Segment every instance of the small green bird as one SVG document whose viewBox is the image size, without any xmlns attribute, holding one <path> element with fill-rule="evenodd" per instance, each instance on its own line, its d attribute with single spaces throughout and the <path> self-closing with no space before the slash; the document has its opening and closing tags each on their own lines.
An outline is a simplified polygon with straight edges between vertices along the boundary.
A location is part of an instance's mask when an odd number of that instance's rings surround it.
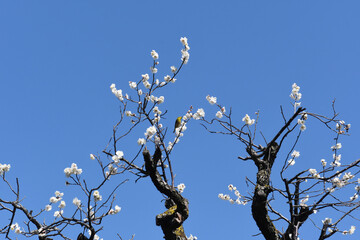
<svg viewBox="0 0 360 240">
<path fill-rule="evenodd" d="M 177 118 L 175 122 L 175 125 L 173 133 L 175 133 L 175 130 L 181 126 L 181 124 L 182 116 L 181 116 Z"/>
</svg>

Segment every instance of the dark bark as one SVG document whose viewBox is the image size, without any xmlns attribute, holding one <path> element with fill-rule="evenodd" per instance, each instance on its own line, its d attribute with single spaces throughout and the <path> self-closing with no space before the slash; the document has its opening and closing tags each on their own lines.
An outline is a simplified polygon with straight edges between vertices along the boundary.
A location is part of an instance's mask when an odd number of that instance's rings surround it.
<svg viewBox="0 0 360 240">
<path fill-rule="evenodd" d="M 252 214 L 255 221 L 259 229 L 265 238 L 267 240 L 279 240 L 280 238 L 279 234 L 276 228 L 272 222 L 268 214 L 267 203 L 267 199 L 269 194 L 272 190 L 270 186 L 270 181 L 271 169 L 279 149 L 277 142 L 272 142 L 271 146 L 267 146 L 265 154 L 263 159 L 258 158 L 249 148 L 248 151 L 250 155 L 251 155 L 255 163 L 258 168 L 257 179 L 254 195 L 252 203 Z"/>
<path fill-rule="evenodd" d="M 156 225 L 161 226 L 166 240 L 185 240 L 187 239 L 182 226 L 183 222 L 187 219 L 189 214 L 188 205 L 188 200 L 181 195 L 178 191 L 169 185 L 163 179 L 160 174 L 157 170 L 157 163 L 161 158 L 161 151 L 159 147 L 157 147 L 152 158 L 147 148 L 143 151 L 143 155 L 145 163 L 145 168 L 157 190 L 168 197 L 165 204 L 168 209 L 164 213 L 157 215 L 156 220 Z"/>
</svg>

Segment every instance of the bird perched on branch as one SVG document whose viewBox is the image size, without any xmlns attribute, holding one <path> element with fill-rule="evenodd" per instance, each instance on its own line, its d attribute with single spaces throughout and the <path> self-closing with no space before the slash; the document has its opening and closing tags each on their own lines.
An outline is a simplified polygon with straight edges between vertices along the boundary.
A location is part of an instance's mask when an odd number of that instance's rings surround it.
<svg viewBox="0 0 360 240">
<path fill-rule="evenodd" d="M 181 126 L 181 124 L 182 116 L 181 116 L 177 118 L 175 122 L 175 125 L 173 133 L 175 133 L 175 130 Z"/>
</svg>

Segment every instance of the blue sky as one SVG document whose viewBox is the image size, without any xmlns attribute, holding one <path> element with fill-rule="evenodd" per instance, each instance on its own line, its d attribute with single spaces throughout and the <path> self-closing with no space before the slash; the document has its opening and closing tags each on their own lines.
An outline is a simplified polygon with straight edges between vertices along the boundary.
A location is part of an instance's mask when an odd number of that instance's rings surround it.
<svg viewBox="0 0 360 240">
<path fill-rule="evenodd" d="M 169 67 L 180 63 L 180 37 L 187 36 L 190 47 L 190 60 L 179 75 L 176 83 L 162 92 L 169 113 L 163 123 L 172 128 L 174 118 L 184 113 L 191 106 L 204 108 L 208 117 L 217 113 L 205 100 L 207 94 L 218 97 L 219 103 L 233 109 L 233 117 L 240 123 L 246 112 L 253 116 L 255 111 L 260 110 L 260 128 L 269 140 L 281 125 L 280 104 L 289 116 L 292 110 L 289 95 L 294 81 L 302 88 L 302 105 L 312 112 L 331 115 L 331 102 L 336 98 L 336 107 L 342 119 L 352 124 L 351 136 L 343 138 L 343 162 L 358 159 L 359 115 L 357 108 L 360 71 L 360 63 L 359 1 L 226 1 L 118 1 L 1 1 L 0 6 L 0 103 L 2 112 L 0 120 L 1 163 L 10 163 L 12 167 L 7 177 L 13 181 L 19 176 L 24 205 L 34 209 L 43 208 L 56 190 L 63 191 L 69 206 L 77 191 L 65 186 L 64 168 L 76 161 L 89 182 L 96 183 L 97 165 L 88 158 L 90 153 L 101 153 L 112 133 L 112 127 L 118 119 L 118 102 L 109 89 L 111 82 L 129 93 L 128 81 L 139 81 L 141 74 L 148 73 L 152 62 L 150 51 L 154 49 L 160 54 L 159 74 L 168 74 Z M 244 153 L 244 148 L 233 138 L 208 134 L 196 121 L 191 121 L 183 138 L 173 153 L 177 183 L 186 183 L 184 195 L 190 202 L 190 216 L 185 225 L 185 233 L 196 235 L 200 239 L 263 239 L 259 237 L 251 237 L 259 232 L 250 214 L 250 206 L 236 206 L 217 199 L 218 192 L 227 193 L 227 185 L 233 183 L 244 193 L 252 190 L 246 187 L 245 177 L 255 180 L 255 167 L 251 163 L 238 161 L 236 157 Z M 160 195 L 147 179 L 134 183 L 134 177 L 128 176 L 131 180 L 119 189 L 116 203 L 122 207 L 121 213 L 105 221 L 104 230 L 98 234 L 105 239 L 115 239 L 115 234 L 120 233 L 125 239 L 136 233 L 136 239 L 162 239 L 161 229 L 155 226 L 155 215 L 164 210 Z M 299 168 L 320 167 L 319 159 L 331 157 L 332 134 L 315 121 L 309 121 L 298 149 L 301 153 Z M 124 153 L 131 155 L 136 149 L 136 139 L 143 136 L 132 136 L 135 140 L 123 146 Z M 359 230 L 354 235 L 345 239 L 359 239 Z M 301 238 L 310 239 L 309 233 L 303 232 Z M 320 213 L 319 219 L 324 219 L 327 213 Z M 313 229 L 310 223 L 303 228 Z"/>
</svg>

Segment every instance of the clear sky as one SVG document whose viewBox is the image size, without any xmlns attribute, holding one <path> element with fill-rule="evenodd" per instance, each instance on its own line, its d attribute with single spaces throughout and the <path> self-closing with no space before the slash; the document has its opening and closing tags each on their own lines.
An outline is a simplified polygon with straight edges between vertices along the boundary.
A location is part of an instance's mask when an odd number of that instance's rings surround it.
<svg viewBox="0 0 360 240">
<path fill-rule="evenodd" d="M 330 0 L 308 1 L 158 1 L 96 1 L 90 0 L 68 1 L 0 1 L 0 97 L 1 114 L 0 123 L 1 163 L 11 163 L 11 171 L 7 176 L 14 183 L 15 177 L 19 177 L 24 205 L 35 210 L 43 208 L 56 190 L 63 191 L 69 206 L 76 192 L 66 185 L 63 169 L 75 161 L 84 172 L 84 178 L 96 184 L 98 166 L 88 158 L 90 153 L 101 153 L 111 136 L 113 126 L 119 118 L 118 110 L 119 104 L 109 89 L 111 83 L 129 93 L 128 81 L 139 81 L 141 74 L 148 73 L 152 62 L 150 51 L 154 49 L 160 54 L 159 76 L 168 72 L 169 66 L 180 63 L 180 37 L 187 36 L 191 48 L 189 62 L 180 73 L 176 83 L 162 92 L 169 113 L 163 123 L 172 128 L 175 117 L 185 113 L 190 105 L 204 108 L 208 117 L 217 113 L 204 98 L 209 94 L 217 97 L 219 103 L 233 109 L 233 117 L 241 125 L 241 119 L 247 113 L 253 117 L 255 111 L 260 110 L 260 128 L 269 140 L 282 125 L 280 108 L 282 104 L 288 117 L 292 111 L 289 95 L 294 81 L 300 86 L 303 96 L 302 105 L 312 112 L 331 115 L 331 102 L 336 98 L 336 107 L 342 119 L 352 124 L 351 136 L 341 139 L 343 162 L 359 159 L 360 115 L 358 109 L 360 63 L 359 0 L 338 1 Z M 217 198 L 218 193 L 228 193 L 226 185 L 233 183 L 244 194 L 252 189 L 246 187 L 245 176 L 255 181 L 255 168 L 252 163 L 239 161 L 236 156 L 244 155 L 244 147 L 233 138 L 208 134 L 196 121 L 192 121 L 173 153 L 177 183 L 185 183 L 186 188 L 183 194 L 190 202 L 190 216 L 184 225 L 187 236 L 192 234 L 203 240 L 222 239 L 260 239 L 256 225 L 252 219 L 249 206 L 232 205 Z M 134 177 L 129 175 L 130 181 L 119 189 L 116 203 L 122 207 L 121 214 L 107 218 L 99 235 L 105 239 L 114 239 L 118 232 L 126 240 L 136 233 L 136 239 L 162 239 L 162 230 L 155 226 L 155 216 L 164 210 L 161 196 L 147 178 L 134 184 Z M 315 120 L 309 120 L 298 149 L 302 155 L 293 169 L 320 168 L 320 158 L 330 159 L 334 136 Z M 360 224 L 349 219 L 343 228 L 355 224 L 358 228 L 354 235 L 345 237 L 339 235 L 333 239 L 360 239 Z M 137 147 L 135 139 L 121 147 L 126 155 L 133 155 Z M 312 231 L 302 231 L 301 238 L 312 239 L 314 229 L 310 223 L 304 226 Z M 319 212 L 318 224 L 329 215 Z M 279 166 L 286 152 L 279 153 Z M 145 128 L 132 138 L 142 137 Z M 0 224 L 7 220 L 1 217 Z"/>
</svg>

